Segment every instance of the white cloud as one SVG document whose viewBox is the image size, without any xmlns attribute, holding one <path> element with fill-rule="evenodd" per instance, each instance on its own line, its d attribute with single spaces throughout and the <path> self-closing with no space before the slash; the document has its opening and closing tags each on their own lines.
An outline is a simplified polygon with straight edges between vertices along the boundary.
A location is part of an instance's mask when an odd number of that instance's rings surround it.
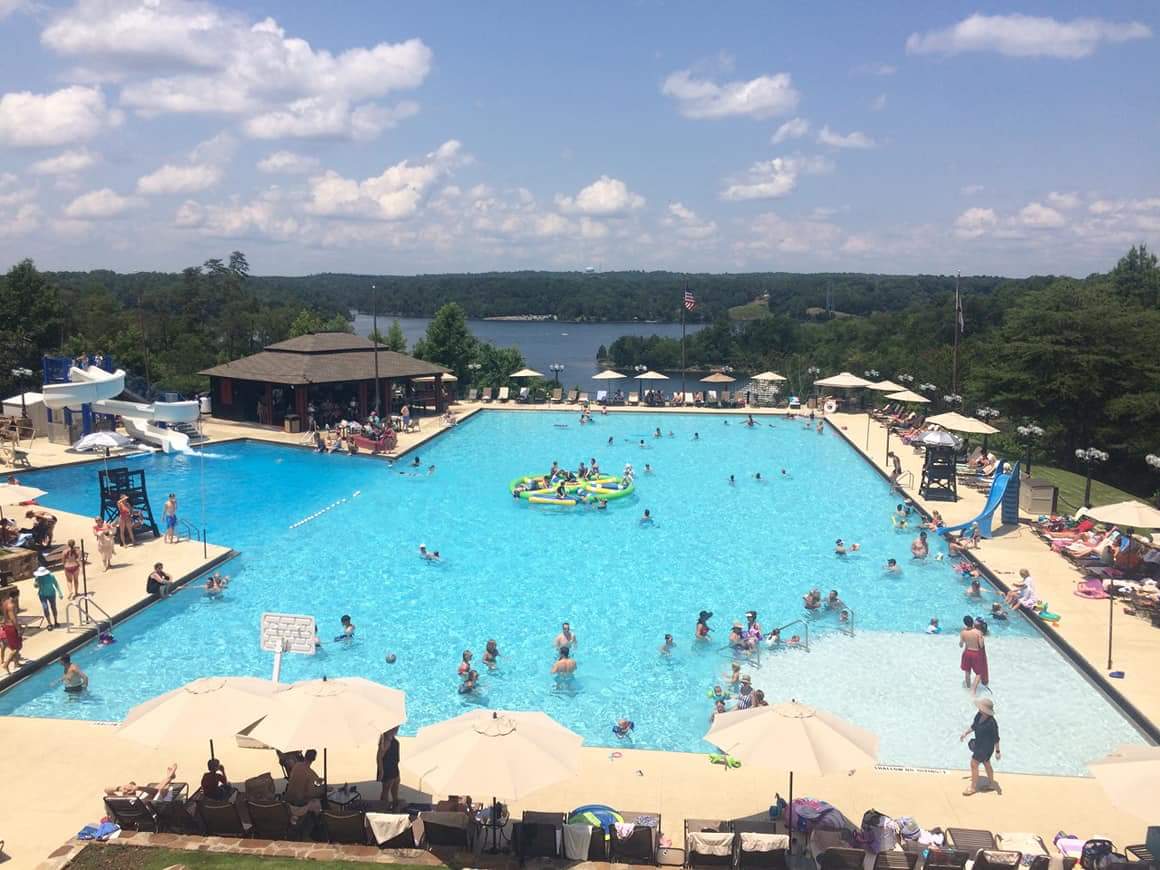
<svg viewBox="0 0 1160 870">
<path fill-rule="evenodd" d="M 282 242 L 300 239 L 321 241 L 321 229 L 307 224 L 287 210 L 287 194 L 278 187 L 271 187 L 247 202 L 234 195 L 226 203 L 204 206 L 190 200 L 180 206 L 175 216 L 175 225 L 180 228 L 195 229 L 205 236 L 227 239 L 257 238 Z"/>
<path fill-rule="evenodd" d="M 879 63 L 874 64 L 864 64 L 854 68 L 853 72 L 860 75 L 877 76 L 883 77 L 894 75 L 897 71 L 897 67 L 891 64 Z"/>
<path fill-rule="evenodd" d="M 870 102 L 869 107 L 872 111 L 880 111 L 886 108 L 888 98 L 886 94 L 882 93 L 877 96 Z"/>
<path fill-rule="evenodd" d="M 1048 57 L 1066 59 L 1076 59 L 1089 56 L 1103 43 L 1112 44 L 1151 37 L 1151 30 L 1147 25 L 1137 22 L 1120 23 L 1096 18 L 1078 18 L 1068 21 L 1018 14 L 988 16 L 976 13 L 946 29 L 912 34 L 906 41 L 907 53 L 952 55 L 964 52 L 991 51 L 1014 57 Z"/>
<path fill-rule="evenodd" d="M 818 134 L 817 141 L 821 144 L 837 148 L 860 149 L 867 149 L 875 147 L 877 143 L 866 134 L 859 131 L 854 131 L 844 135 L 832 130 L 826 124 Z"/>
<path fill-rule="evenodd" d="M 11 173 L 1 173 L 0 178 L 0 209 L 8 209 L 34 201 L 37 196 L 36 188 L 21 187 L 19 177 Z"/>
<path fill-rule="evenodd" d="M 871 237 L 863 235 L 854 234 L 847 237 L 841 248 L 844 253 L 857 254 L 861 254 L 868 253 L 876 248 L 876 244 Z"/>
<path fill-rule="evenodd" d="M 680 202 L 675 201 L 668 204 L 668 215 L 662 220 L 662 224 L 673 229 L 679 237 L 692 241 L 698 241 L 713 237 L 717 232 L 717 223 L 711 220 L 703 220 L 691 209 Z"/>
<path fill-rule="evenodd" d="M 83 148 L 64 151 L 53 157 L 43 159 L 32 164 L 29 168 L 30 173 L 40 175 L 65 175 L 80 172 L 94 165 L 99 156 Z"/>
<path fill-rule="evenodd" d="M 1080 198 L 1077 192 L 1053 192 L 1048 193 L 1047 199 L 1050 204 L 1055 207 L 1065 209 L 1074 209 L 1080 205 Z"/>
<path fill-rule="evenodd" d="M 593 215 L 614 215 L 641 208 L 645 203 L 644 197 L 630 191 L 625 183 L 621 180 L 604 175 L 579 191 L 575 197 L 558 194 L 555 199 L 557 207 L 564 212 L 572 212 Z"/>
<path fill-rule="evenodd" d="M 1100 215 L 1117 214 L 1127 212 L 1139 212 L 1160 209 L 1160 197 L 1150 197 L 1134 200 L 1112 200 L 1100 199 L 1089 204 L 1088 210 L 1093 214 Z"/>
<path fill-rule="evenodd" d="M 760 76 L 748 81 L 736 81 L 719 84 L 707 79 L 695 78 L 691 70 L 682 70 L 669 74 L 662 86 L 662 93 L 676 100 L 681 115 L 693 119 L 716 119 L 728 117 L 748 117 L 759 119 L 787 114 L 796 108 L 800 97 L 788 73 Z"/>
<path fill-rule="evenodd" d="M 74 199 L 63 211 L 68 218 L 81 219 L 99 219 L 116 217 L 140 205 L 140 201 L 132 197 L 125 197 L 108 188 L 102 188 L 81 195 Z"/>
<path fill-rule="evenodd" d="M 762 161 L 752 164 L 745 176 L 730 182 L 720 195 L 722 199 L 734 201 L 781 198 L 792 192 L 801 174 L 822 174 L 832 171 L 834 165 L 824 157 L 791 156 L 774 158 L 768 161 Z"/>
<path fill-rule="evenodd" d="M 28 203 L 13 210 L 7 209 L 0 214 L 0 238 L 13 238 L 27 235 L 38 229 L 41 224 L 41 210 L 36 204 Z"/>
<path fill-rule="evenodd" d="M 417 212 L 424 197 L 434 183 L 471 158 L 462 153 L 462 144 L 456 140 L 449 140 L 416 164 L 405 160 L 387 168 L 381 175 L 360 181 L 346 178 L 333 171 L 328 171 L 310 179 L 310 202 L 307 210 L 320 215 L 358 215 L 384 220 L 398 220 L 410 217 Z"/>
<path fill-rule="evenodd" d="M 609 234 L 609 230 L 606 224 L 595 220 L 585 215 L 580 218 L 579 224 L 580 234 L 583 239 L 592 240 L 603 238 Z"/>
<path fill-rule="evenodd" d="M 138 179 L 136 192 L 146 195 L 187 194 L 202 191 L 213 187 L 221 180 L 222 172 L 220 168 L 206 164 L 178 165 L 166 164 L 155 171 Z"/>
<path fill-rule="evenodd" d="M 1044 205 L 1038 202 L 1032 202 L 1019 211 L 1018 222 L 1024 226 L 1036 228 L 1057 228 L 1064 225 L 1065 219 L 1061 213 L 1055 209 Z"/>
<path fill-rule="evenodd" d="M 143 114 L 176 113 L 247 114 L 255 126 L 253 135 L 266 138 L 284 135 L 341 135 L 368 139 L 404 115 L 382 116 L 389 111 L 369 102 L 390 93 L 419 87 L 430 71 L 433 54 L 420 39 L 348 49 L 337 53 L 312 47 L 306 40 L 289 36 L 271 17 L 258 21 L 202 0 L 81 0 L 54 17 L 40 36 L 43 44 L 57 53 L 83 61 L 87 74 L 99 81 L 126 81 L 121 90 L 121 102 Z M 340 109 L 327 117 L 322 106 L 337 105 Z M 316 132 L 320 126 L 343 132 Z"/>
<path fill-rule="evenodd" d="M 261 172 L 269 174 L 304 174 L 314 171 L 320 163 L 317 158 L 285 150 L 279 150 L 268 155 L 257 163 L 257 167 Z"/>
<path fill-rule="evenodd" d="M 310 97 L 295 101 L 283 108 L 250 118 L 243 124 L 246 134 L 255 139 L 309 138 L 352 139 L 358 141 L 367 141 L 378 137 L 383 131 L 416 114 L 419 110 L 417 103 L 405 101 L 391 108 L 369 103 L 354 107 L 344 101 L 335 101 L 325 97 Z"/>
<path fill-rule="evenodd" d="M 104 129 L 120 123 L 121 113 L 106 106 L 104 95 L 98 87 L 71 86 L 46 94 L 38 94 L 27 91 L 6 93 L 0 99 L 0 144 L 12 147 L 54 147 L 91 139 Z"/>
<path fill-rule="evenodd" d="M 981 192 L 986 188 L 981 184 L 969 184 L 971 185 L 966 185 L 960 188 L 960 193 L 964 196 L 974 196 Z"/>
<path fill-rule="evenodd" d="M 842 228 L 831 222 L 807 219 L 801 220 L 783 218 L 775 213 L 769 212 L 757 216 L 748 226 L 752 237 L 734 244 L 738 253 L 757 255 L 780 253 L 798 254 L 812 252 L 823 252 L 834 248 L 842 236 Z"/>
<path fill-rule="evenodd" d="M 800 138 L 809 133 L 811 123 L 807 120 L 799 117 L 795 117 L 779 126 L 773 135 L 771 140 L 772 144 L 779 144 L 791 138 Z"/>
<path fill-rule="evenodd" d="M 27 0 L 0 0 L 0 20 L 4 19 L 18 11 L 23 11 L 29 8 L 32 4 Z"/>
<path fill-rule="evenodd" d="M 968 239 L 978 238 L 998 225 L 998 217 L 993 209 L 987 208 L 973 207 L 961 213 L 955 221 L 955 234 L 961 238 Z"/>
</svg>

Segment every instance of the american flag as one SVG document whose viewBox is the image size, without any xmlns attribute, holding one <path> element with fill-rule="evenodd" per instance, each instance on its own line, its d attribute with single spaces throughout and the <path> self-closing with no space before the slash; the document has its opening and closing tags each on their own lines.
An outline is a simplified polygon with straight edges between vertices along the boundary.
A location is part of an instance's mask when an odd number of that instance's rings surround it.
<svg viewBox="0 0 1160 870">
<path fill-rule="evenodd" d="M 684 292 L 683 301 L 684 308 L 689 311 L 693 311 L 696 307 L 696 302 L 694 294 L 691 290 L 686 289 Z"/>
</svg>

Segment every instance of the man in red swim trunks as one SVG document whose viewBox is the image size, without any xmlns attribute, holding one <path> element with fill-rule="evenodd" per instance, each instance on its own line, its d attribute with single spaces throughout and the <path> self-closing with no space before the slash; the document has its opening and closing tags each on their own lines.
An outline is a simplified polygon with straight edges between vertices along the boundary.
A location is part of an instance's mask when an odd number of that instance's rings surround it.
<svg viewBox="0 0 1160 870">
<path fill-rule="evenodd" d="M 963 627 L 960 632 L 960 646 L 963 650 L 961 657 L 960 667 L 964 674 L 964 688 L 971 688 L 973 693 L 977 693 L 980 683 L 985 686 L 989 686 L 989 676 L 984 637 L 980 629 L 976 628 L 974 618 L 968 615 L 963 617 Z M 971 677 L 973 672 L 975 676 L 972 684 Z"/>
</svg>

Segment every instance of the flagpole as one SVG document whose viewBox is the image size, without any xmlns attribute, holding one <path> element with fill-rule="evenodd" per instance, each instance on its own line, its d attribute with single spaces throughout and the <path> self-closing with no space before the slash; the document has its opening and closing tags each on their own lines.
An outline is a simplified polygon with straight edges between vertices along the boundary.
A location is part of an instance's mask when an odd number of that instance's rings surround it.
<svg viewBox="0 0 1160 870">
<path fill-rule="evenodd" d="M 958 361 L 959 343 L 962 319 L 962 312 L 960 290 L 960 273 L 956 272 L 956 281 L 954 315 L 954 333 L 953 356 L 952 383 L 951 394 L 958 395 Z"/>
<path fill-rule="evenodd" d="M 685 315 L 686 309 L 686 298 L 683 292 L 680 306 L 681 314 L 682 338 L 681 342 L 682 358 L 682 403 L 684 400 L 684 396 L 686 388 L 686 353 L 685 330 L 686 319 Z M 688 291 L 687 277 L 684 283 L 684 291 Z"/>
</svg>

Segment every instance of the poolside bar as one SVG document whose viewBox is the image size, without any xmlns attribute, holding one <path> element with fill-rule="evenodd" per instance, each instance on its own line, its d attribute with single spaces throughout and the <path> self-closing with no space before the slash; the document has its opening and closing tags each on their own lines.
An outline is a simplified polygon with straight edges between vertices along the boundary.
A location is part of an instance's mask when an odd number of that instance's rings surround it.
<svg viewBox="0 0 1160 870">
<path fill-rule="evenodd" d="M 374 407 L 376 376 L 381 393 L 378 405 L 384 415 L 423 393 L 419 400 L 430 399 L 436 413 L 443 413 L 447 399 L 443 378 L 450 376 L 445 367 L 376 346 L 367 338 L 346 333 L 320 333 L 301 336 L 267 346 L 258 353 L 199 372 L 210 379 L 211 414 L 214 418 L 279 426 L 297 420 L 304 429 L 313 415 L 323 424 L 329 417 L 364 420 Z"/>
</svg>

